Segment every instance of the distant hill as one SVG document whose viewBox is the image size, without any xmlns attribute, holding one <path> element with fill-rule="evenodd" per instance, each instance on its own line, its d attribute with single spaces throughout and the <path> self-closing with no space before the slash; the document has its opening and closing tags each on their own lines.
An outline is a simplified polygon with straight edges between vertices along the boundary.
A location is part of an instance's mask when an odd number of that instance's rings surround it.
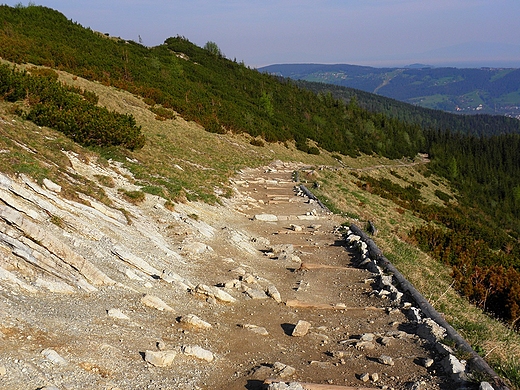
<svg viewBox="0 0 520 390">
<path fill-rule="evenodd" d="M 435 68 L 427 65 L 415 64 L 401 68 L 379 68 L 342 64 L 329 65 L 321 64 L 278 64 L 259 68 L 259 71 L 293 79 L 320 82 L 355 88 L 424 107 L 456 113 L 474 114 L 481 113 L 505 115 L 520 118 L 520 69 L 506 68 Z"/>
</svg>

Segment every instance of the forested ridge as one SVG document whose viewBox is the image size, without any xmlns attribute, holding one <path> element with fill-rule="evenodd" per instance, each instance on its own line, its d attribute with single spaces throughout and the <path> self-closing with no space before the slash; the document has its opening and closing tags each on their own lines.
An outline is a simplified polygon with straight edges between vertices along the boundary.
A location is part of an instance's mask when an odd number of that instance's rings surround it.
<svg viewBox="0 0 520 390">
<path fill-rule="evenodd" d="M 318 94 L 330 94 L 335 98 L 349 103 L 350 99 L 355 98 L 360 107 L 369 111 L 381 113 L 405 122 L 417 124 L 426 129 L 447 130 L 467 134 L 484 136 L 515 133 L 520 135 L 520 120 L 506 116 L 485 114 L 467 115 L 459 115 L 440 110 L 436 110 L 406 103 L 401 101 L 370 93 L 357 89 L 329 84 L 299 80 L 294 80 L 295 84 L 303 88 L 308 89 Z"/>
<path fill-rule="evenodd" d="M 425 107 L 439 109 L 455 113 L 518 115 L 520 102 L 520 69 L 508 68 L 465 68 L 420 66 L 416 67 L 380 68 L 343 64 L 278 64 L 259 68 L 260 71 L 297 80 L 304 80 L 354 88 Z"/>
<path fill-rule="evenodd" d="M 412 194 L 402 195 L 399 189 L 366 177 L 359 180 L 370 181 L 372 190 L 380 188 L 382 196 L 396 197 L 401 204 L 432 223 L 410 232 L 410 237 L 440 260 L 453 267 L 458 289 L 476 303 L 514 324 L 520 315 L 520 253 L 518 247 L 520 232 L 520 122 L 509 118 L 489 116 L 457 117 L 431 110 L 421 110 L 378 96 L 351 90 L 346 92 L 330 86 L 318 91 L 315 87 L 260 73 L 225 57 L 219 52 L 198 47 L 183 37 L 167 38 L 163 45 L 149 48 L 135 42 L 105 36 L 71 21 L 57 11 L 38 6 L 16 7 L 0 6 L 0 57 L 13 62 L 49 66 L 140 95 L 160 120 L 170 117 L 174 110 L 188 120 L 196 121 L 213 133 L 244 132 L 265 142 L 295 141 L 297 148 L 308 153 L 320 153 L 318 146 L 334 153 L 340 160 L 342 155 L 376 154 L 391 158 L 413 157 L 419 152 L 426 152 L 431 156 L 430 171 L 449 179 L 459 195 L 458 206 L 449 203 L 444 207 L 426 206 Z M 56 80 L 52 74 L 24 73 L 15 68 L 4 66 L 0 70 L 0 99 L 21 102 L 29 96 L 29 107 L 20 104 L 19 114 L 42 125 L 54 127 L 86 145 L 119 145 L 138 149 L 146 142 L 132 117 L 113 117 L 103 110 L 83 123 L 94 123 L 99 131 L 94 136 L 75 127 L 95 105 L 95 97 L 80 91 L 69 91 Z M 42 92 L 54 90 L 66 100 L 45 100 Z M 125 131 L 113 132 L 114 124 L 120 125 Z M 132 137 L 113 139 L 113 135 L 128 134 Z"/>
</svg>

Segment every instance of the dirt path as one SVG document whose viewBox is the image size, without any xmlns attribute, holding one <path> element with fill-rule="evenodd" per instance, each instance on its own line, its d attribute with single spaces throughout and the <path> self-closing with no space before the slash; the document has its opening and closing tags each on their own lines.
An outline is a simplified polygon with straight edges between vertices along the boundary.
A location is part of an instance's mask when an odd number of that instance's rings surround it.
<svg viewBox="0 0 520 390">
<path fill-rule="evenodd" d="M 295 194 L 292 175 L 297 166 L 279 163 L 266 168 L 245 170 L 233 180 L 236 195 L 222 206 L 199 204 L 179 204 L 174 212 L 167 210 L 159 197 L 150 197 L 139 207 L 121 202 L 117 189 L 106 188 L 108 196 L 132 215 L 133 223 L 128 225 L 117 210 L 61 202 L 57 196 L 32 184 L 16 191 L 24 197 L 14 200 L 15 192 L 2 189 L 0 232 L 9 236 L 0 247 L 3 267 L 12 271 L 0 279 L 0 388 L 16 390 L 51 388 L 64 390 L 83 389 L 261 389 L 266 379 L 344 386 L 386 388 L 451 389 L 449 382 L 436 374 L 441 371 L 438 357 L 424 340 L 415 335 L 415 326 L 397 304 L 374 292 L 372 274 L 357 267 L 336 229 L 342 221 L 320 209 L 319 205 Z M 87 292 L 33 267 L 9 250 L 10 237 L 17 238 L 50 259 L 58 261 L 38 245 L 48 242 L 61 243 L 105 274 L 114 285 L 99 285 Z M 15 222 L 23 219 L 23 212 L 41 220 L 40 239 L 47 232 L 51 237 L 31 242 L 17 230 Z M 171 353 L 175 358 L 163 367 L 146 360 L 147 351 Z M 87 176 L 97 174 L 101 168 L 76 161 L 71 158 L 76 172 Z M 64 223 L 58 228 L 37 206 L 53 210 Z M 298 323 L 309 326 L 299 337 L 293 334 Z M 204 321 L 204 325 L 186 322 L 194 316 Z M 158 298 L 165 306 L 149 303 L 150 297 Z M 1 184 L 6 188 L 18 188 L 5 179 Z M 187 352 L 201 349 L 205 351 L 194 357 Z M 433 365 L 427 369 L 423 363 L 431 357 Z M 120 187 L 125 185 L 123 176 L 116 176 Z M 387 365 L 381 361 L 382 355 L 392 358 Z M 12 210 L 9 204 L 14 204 L 22 213 Z M 61 358 L 47 354 L 50 349 Z M 12 214 L 19 217 L 7 223 Z"/>
<path fill-rule="evenodd" d="M 278 361 L 296 368 L 294 379 L 305 382 L 358 386 L 364 384 L 359 378 L 364 374 L 377 374 L 378 381 L 371 381 L 373 386 L 385 386 L 401 388 L 425 381 L 422 388 L 440 388 L 442 380 L 431 377 L 431 373 L 418 362 L 431 356 L 422 340 L 413 335 L 413 328 L 401 311 L 393 309 L 389 301 L 373 295 L 369 272 L 355 267 L 341 237 L 335 231 L 339 221 L 302 197 L 295 197 L 291 180 L 292 167 L 264 171 L 250 171 L 240 176 L 238 188 L 242 195 L 261 202 L 251 211 L 255 214 L 271 214 L 279 217 L 277 222 L 248 221 L 248 228 L 268 239 L 273 246 L 291 245 L 300 262 L 264 258 L 256 264 L 257 271 L 276 284 L 285 303 L 309 304 L 311 308 L 301 308 L 270 302 L 256 307 L 251 314 L 259 325 L 269 329 L 269 337 L 258 338 L 244 351 L 245 344 L 239 339 L 237 346 L 247 356 L 256 356 L 249 365 L 270 364 Z M 304 338 L 290 336 L 293 327 L 300 320 L 309 322 L 312 328 Z M 246 371 L 233 387 L 224 379 L 227 388 L 243 389 L 250 377 Z M 377 359 L 382 355 L 392 356 L 395 363 L 392 367 L 381 364 Z M 264 369 L 252 377 L 260 381 L 268 370 Z M 375 340 L 364 343 L 358 340 L 373 338 Z M 254 388 L 254 382 L 249 382 L 248 388 Z M 246 302 L 251 311 L 251 303 Z"/>
</svg>

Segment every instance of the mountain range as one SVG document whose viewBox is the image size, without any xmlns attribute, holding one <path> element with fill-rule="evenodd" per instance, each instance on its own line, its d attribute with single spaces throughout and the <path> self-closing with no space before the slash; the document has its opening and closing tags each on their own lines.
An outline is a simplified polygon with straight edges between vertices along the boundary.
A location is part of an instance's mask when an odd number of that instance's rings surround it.
<svg viewBox="0 0 520 390">
<path fill-rule="evenodd" d="M 259 71 L 287 78 L 325 83 L 354 88 L 420 106 L 455 113 L 474 114 L 483 113 L 503 115 L 520 118 L 520 68 L 470 68 L 434 67 L 418 64 L 397 68 L 381 68 L 344 64 L 276 64 L 259 68 Z"/>
</svg>

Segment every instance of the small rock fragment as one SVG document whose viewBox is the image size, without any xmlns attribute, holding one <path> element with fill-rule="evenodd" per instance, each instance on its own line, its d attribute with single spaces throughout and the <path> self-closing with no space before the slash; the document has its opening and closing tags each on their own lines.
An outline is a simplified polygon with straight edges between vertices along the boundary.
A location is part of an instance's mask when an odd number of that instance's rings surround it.
<svg viewBox="0 0 520 390">
<path fill-rule="evenodd" d="M 286 382 L 278 382 L 274 383 L 271 383 L 267 389 L 268 390 L 305 390 L 303 386 L 300 383 L 296 382 L 284 383 Z"/>
<path fill-rule="evenodd" d="M 258 300 L 267 299 L 268 297 L 263 290 L 258 289 L 254 288 L 249 288 L 245 291 L 248 297 L 254 300 Z"/>
<path fill-rule="evenodd" d="M 194 292 L 200 294 L 205 295 L 211 298 L 214 298 L 219 301 L 226 303 L 232 303 L 237 300 L 229 294 L 222 290 L 217 287 L 204 285 L 205 284 L 200 284 L 195 287 Z"/>
<path fill-rule="evenodd" d="M 276 375 L 281 378 L 286 378 L 293 375 L 296 371 L 296 369 L 295 368 L 280 362 L 275 362 L 273 366 L 273 370 Z"/>
<path fill-rule="evenodd" d="M 308 322 L 300 319 L 293 330 L 291 335 L 294 337 L 302 337 L 306 335 L 310 329 L 312 325 Z"/>
<path fill-rule="evenodd" d="M 382 337 L 379 341 L 380 344 L 384 346 L 386 346 L 390 345 L 392 338 L 390 337 Z"/>
<path fill-rule="evenodd" d="M 268 295 L 274 299 L 277 303 L 281 303 L 282 301 L 281 296 L 275 285 L 274 287 L 272 284 L 267 287 L 267 295 Z"/>
<path fill-rule="evenodd" d="M 43 185 L 49 190 L 54 192 L 59 193 L 61 192 L 62 188 L 61 186 L 46 178 L 44 178 L 43 181 Z"/>
<path fill-rule="evenodd" d="M 55 350 L 51 349 L 44 349 L 41 353 L 43 356 L 54 364 L 62 365 L 66 365 L 67 361 L 58 354 Z"/>
<path fill-rule="evenodd" d="M 0 368 L 0 376 L 3 376 L 7 374 L 7 371 L 5 366 L 3 365 L 1 365 Z"/>
<path fill-rule="evenodd" d="M 432 366 L 434 362 L 434 360 L 430 358 L 425 358 L 423 361 L 423 366 L 426 368 L 428 368 Z"/>
<path fill-rule="evenodd" d="M 182 316 L 179 320 L 180 323 L 188 325 L 198 329 L 208 329 L 213 328 L 211 324 L 201 319 L 197 316 L 193 314 L 187 314 L 189 315 Z"/>
<path fill-rule="evenodd" d="M 126 315 L 119 309 L 115 308 L 114 308 L 107 310 L 107 315 L 112 318 L 124 320 L 129 320 L 130 318 Z"/>
<path fill-rule="evenodd" d="M 374 373 L 370 375 L 370 378 L 373 382 L 377 382 L 379 379 L 379 375 L 378 373 Z"/>
<path fill-rule="evenodd" d="M 379 357 L 378 361 L 382 364 L 392 366 L 394 365 L 394 362 L 392 358 L 386 355 L 383 355 Z"/>
<path fill-rule="evenodd" d="M 479 390 L 494 390 L 494 389 L 490 383 L 484 381 L 480 383 Z"/>
<path fill-rule="evenodd" d="M 183 346 L 181 349 L 184 354 L 188 356 L 191 356 L 204 361 L 211 362 L 215 359 L 213 353 L 199 346 L 195 345 L 196 346 Z"/>
<path fill-rule="evenodd" d="M 147 350 L 145 353 L 145 361 L 157 367 L 165 367 L 171 365 L 173 361 L 176 356 L 176 351 L 151 351 Z"/>
<path fill-rule="evenodd" d="M 360 375 L 359 379 L 363 382 L 368 382 L 370 379 L 370 374 L 368 373 L 364 373 Z"/>
<path fill-rule="evenodd" d="M 268 330 L 267 332 L 266 328 L 250 324 L 246 324 L 242 326 L 242 327 L 249 330 L 254 333 L 264 336 L 265 336 L 269 335 Z"/>
<path fill-rule="evenodd" d="M 371 342 L 374 340 L 375 336 L 373 333 L 366 333 L 362 335 L 361 336 L 360 340 L 362 341 L 366 341 Z"/>
<path fill-rule="evenodd" d="M 375 349 L 375 345 L 373 342 L 367 341 L 360 341 L 355 343 L 355 348 L 359 350 L 371 350 Z"/>
<path fill-rule="evenodd" d="M 174 310 L 161 299 L 157 297 L 152 295 L 146 294 L 146 295 L 142 297 L 141 302 L 146 306 L 154 308 L 160 311 L 169 311 L 173 312 Z"/>
</svg>

